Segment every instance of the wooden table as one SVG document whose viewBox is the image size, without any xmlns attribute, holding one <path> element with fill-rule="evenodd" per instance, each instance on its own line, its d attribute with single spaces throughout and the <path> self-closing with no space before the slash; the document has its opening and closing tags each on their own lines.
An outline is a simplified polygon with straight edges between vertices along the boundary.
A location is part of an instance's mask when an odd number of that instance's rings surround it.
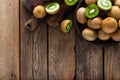
<svg viewBox="0 0 120 80">
<path fill-rule="evenodd" d="M 53 28 L 46 25 L 46 23 L 41 23 L 36 31 L 32 32 L 29 31 L 24 28 L 24 24 L 27 19 L 30 18 L 30 14 L 23 8 L 21 0 L 0 0 L 0 80 L 20 80 L 18 79 L 25 80 L 77 80 L 120 80 L 120 43 L 118 43 L 110 45 L 101 46 L 94 43 L 90 43 L 84 40 L 79 38 L 79 36 L 73 27 L 71 32 L 67 34 L 62 33 L 59 28 Z"/>
</svg>

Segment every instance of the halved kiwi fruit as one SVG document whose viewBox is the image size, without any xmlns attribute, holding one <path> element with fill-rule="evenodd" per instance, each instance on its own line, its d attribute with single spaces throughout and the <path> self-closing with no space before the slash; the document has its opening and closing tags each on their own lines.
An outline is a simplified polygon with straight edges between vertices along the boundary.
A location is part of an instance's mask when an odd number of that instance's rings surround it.
<svg viewBox="0 0 120 80">
<path fill-rule="evenodd" d="M 64 0 L 65 4 L 69 6 L 71 6 L 75 5 L 78 1 L 79 0 Z"/>
<path fill-rule="evenodd" d="M 89 5 L 86 9 L 85 14 L 88 18 L 92 18 L 96 17 L 99 13 L 99 9 L 97 5 L 96 4 L 93 4 Z"/>
<path fill-rule="evenodd" d="M 112 2 L 109 0 L 98 0 L 97 3 L 98 7 L 103 10 L 107 10 L 111 9 L 112 5 Z"/>
<path fill-rule="evenodd" d="M 72 26 L 72 21 L 68 19 L 63 21 L 62 20 L 61 26 L 61 30 L 66 33 L 69 32 Z"/>
<path fill-rule="evenodd" d="M 45 8 L 45 9 L 48 14 L 55 14 L 59 11 L 60 7 L 60 4 L 56 2 L 52 2 L 52 3 L 47 4 Z"/>
</svg>

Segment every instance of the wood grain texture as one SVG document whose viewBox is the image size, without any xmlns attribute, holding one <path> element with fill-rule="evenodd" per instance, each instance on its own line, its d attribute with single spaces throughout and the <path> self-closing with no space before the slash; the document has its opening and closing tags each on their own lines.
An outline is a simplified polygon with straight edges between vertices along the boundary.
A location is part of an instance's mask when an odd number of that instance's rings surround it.
<svg viewBox="0 0 120 80">
<path fill-rule="evenodd" d="M 19 0 L 0 0 L 0 80 L 18 80 L 19 78 Z"/>
<path fill-rule="evenodd" d="M 120 43 L 116 44 L 114 44 L 110 46 L 106 46 L 105 48 L 105 52 L 104 55 L 105 53 L 104 65 L 105 71 L 104 72 L 105 76 L 105 80 L 120 80 Z"/>
<path fill-rule="evenodd" d="M 20 16 L 21 20 L 21 57 L 20 55 L 21 59 L 21 80 L 47 80 L 47 27 L 45 23 L 44 22 L 39 25 L 37 29 L 33 32 L 31 32 L 25 29 L 24 26 L 25 21 L 30 18 L 31 15 L 26 12 L 26 11 L 23 7 L 21 2 L 21 18 Z"/>
<path fill-rule="evenodd" d="M 75 42 L 75 38 L 74 27 L 71 32 L 67 34 L 64 33 L 60 30 L 59 25 L 57 28 L 49 27 L 49 80 L 73 80 L 75 75 L 75 54 L 74 50 Z"/>
<path fill-rule="evenodd" d="M 90 43 L 84 40 L 81 36 L 76 33 L 76 80 L 103 80 L 103 62 L 102 47 L 96 44 L 92 43 Z"/>
</svg>

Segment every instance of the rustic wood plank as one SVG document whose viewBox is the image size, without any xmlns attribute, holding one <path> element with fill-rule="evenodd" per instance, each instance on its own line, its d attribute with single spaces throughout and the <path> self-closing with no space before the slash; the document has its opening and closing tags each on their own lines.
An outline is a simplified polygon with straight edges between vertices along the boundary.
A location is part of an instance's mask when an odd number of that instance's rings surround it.
<svg viewBox="0 0 120 80">
<path fill-rule="evenodd" d="M 18 80 L 19 78 L 19 0 L 0 0 L 0 80 Z"/>
<path fill-rule="evenodd" d="M 104 52 L 105 56 L 104 59 L 105 57 L 104 61 L 105 75 L 105 80 L 120 80 L 120 43 L 116 44 L 118 43 L 114 44 L 113 43 L 110 47 L 110 45 L 105 47 L 105 54 Z"/>
<path fill-rule="evenodd" d="M 75 54 L 74 50 L 75 42 L 75 38 L 74 27 L 71 32 L 67 34 L 64 33 L 60 30 L 59 25 L 57 28 L 49 27 L 49 80 L 72 80 L 74 79 L 75 71 Z"/>
<path fill-rule="evenodd" d="M 102 52 L 102 47 L 99 45 L 94 43 L 90 43 L 86 41 L 79 35 L 78 34 L 77 32 L 76 35 L 76 80 L 103 80 L 103 60 L 102 55 L 103 57 Z"/>
<path fill-rule="evenodd" d="M 31 15 L 27 12 L 25 11 L 28 11 L 24 9 L 22 5 L 22 0 L 21 1 L 21 80 L 47 80 L 47 27 L 45 23 L 43 21 L 34 32 L 31 32 L 25 29 L 24 26 L 25 21 L 29 20 L 27 19 L 30 18 Z"/>
</svg>

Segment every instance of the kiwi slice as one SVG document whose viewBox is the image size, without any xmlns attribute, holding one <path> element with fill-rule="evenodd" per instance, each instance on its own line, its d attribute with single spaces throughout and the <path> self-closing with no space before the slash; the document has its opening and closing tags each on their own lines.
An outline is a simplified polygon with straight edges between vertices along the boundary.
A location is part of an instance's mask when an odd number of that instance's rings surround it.
<svg viewBox="0 0 120 80">
<path fill-rule="evenodd" d="M 65 4 L 69 6 L 71 6 L 75 5 L 78 1 L 79 0 L 64 0 Z"/>
<path fill-rule="evenodd" d="M 52 2 L 52 3 L 47 4 L 45 8 L 45 9 L 48 14 L 55 14 L 59 11 L 60 7 L 60 4 L 56 2 Z"/>
<path fill-rule="evenodd" d="M 97 5 L 96 4 L 93 4 L 89 5 L 86 9 L 85 14 L 88 18 L 92 18 L 96 17 L 99 13 L 99 9 Z"/>
<path fill-rule="evenodd" d="M 72 26 L 72 21 L 70 20 L 64 20 L 63 22 L 62 20 L 61 26 L 61 30 L 66 33 L 69 32 Z"/>
<path fill-rule="evenodd" d="M 103 10 L 107 10 L 111 9 L 112 5 L 112 2 L 109 0 L 98 0 L 97 3 L 98 7 Z"/>
</svg>

